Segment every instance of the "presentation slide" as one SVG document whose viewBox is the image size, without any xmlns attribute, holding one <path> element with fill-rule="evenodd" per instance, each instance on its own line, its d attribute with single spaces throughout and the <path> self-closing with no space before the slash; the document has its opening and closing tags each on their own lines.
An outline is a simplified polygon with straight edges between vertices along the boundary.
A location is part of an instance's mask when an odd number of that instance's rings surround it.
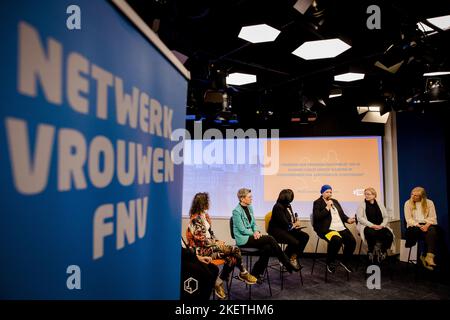
<svg viewBox="0 0 450 320">
<path fill-rule="evenodd" d="M 230 217 L 233 209 L 238 203 L 237 190 L 244 187 L 252 190 L 255 217 L 262 217 L 271 210 L 277 199 L 280 191 L 288 188 L 294 191 L 293 211 L 301 218 L 308 219 L 312 212 L 313 201 L 320 197 L 320 188 L 324 183 L 333 186 L 333 197 L 339 201 L 348 216 L 353 217 L 359 203 L 364 200 L 363 191 L 366 187 L 374 187 L 378 194 L 377 201 L 384 203 L 382 151 L 381 137 L 375 136 L 358 137 L 282 138 L 275 141 L 270 139 L 185 140 L 185 148 L 183 194 L 183 216 L 188 216 L 192 199 L 196 192 L 209 192 L 211 204 L 209 214 L 218 217 Z M 270 165 L 270 170 L 263 170 Z"/>
</svg>

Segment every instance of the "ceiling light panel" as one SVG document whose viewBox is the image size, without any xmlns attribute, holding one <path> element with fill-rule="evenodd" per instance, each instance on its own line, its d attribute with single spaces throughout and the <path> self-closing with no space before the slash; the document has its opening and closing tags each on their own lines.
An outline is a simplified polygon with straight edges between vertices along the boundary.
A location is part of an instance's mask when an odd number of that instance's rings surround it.
<svg viewBox="0 0 450 320">
<path fill-rule="evenodd" d="M 347 73 L 334 76 L 334 80 L 337 81 L 349 82 L 364 79 L 365 74 L 361 73 L 357 73 L 349 72 Z"/>
<path fill-rule="evenodd" d="M 252 43 L 256 43 L 269 42 L 273 41 L 277 38 L 280 33 L 280 31 L 266 24 L 257 25 L 242 27 L 238 37 Z"/>
<path fill-rule="evenodd" d="M 423 76 L 435 76 L 450 75 L 450 71 L 437 71 L 439 72 L 434 72 L 424 73 Z"/>
<path fill-rule="evenodd" d="M 443 16 L 432 18 L 427 19 L 427 21 L 437 27 L 442 30 L 446 30 L 450 29 L 450 15 L 445 15 L 447 16 Z"/>
<path fill-rule="evenodd" d="M 243 85 L 251 83 L 255 83 L 257 81 L 256 76 L 256 75 L 240 73 L 232 73 L 226 77 L 226 81 L 227 85 Z"/>
<path fill-rule="evenodd" d="M 389 113 L 387 113 L 382 116 L 381 116 L 380 112 L 367 112 L 364 117 L 361 121 L 364 122 L 381 123 L 385 124 L 388 120 L 389 116 Z"/>
<path fill-rule="evenodd" d="M 320 40 L 314 41 L 309 41 L 304 43 L 294 51 L 292 53 L 297 56 L 303 59 L 308 60 L 331 58 L 335 57 L 348 50 L 351 46 L 336 37 L 335 39 Z"/>
</svg>

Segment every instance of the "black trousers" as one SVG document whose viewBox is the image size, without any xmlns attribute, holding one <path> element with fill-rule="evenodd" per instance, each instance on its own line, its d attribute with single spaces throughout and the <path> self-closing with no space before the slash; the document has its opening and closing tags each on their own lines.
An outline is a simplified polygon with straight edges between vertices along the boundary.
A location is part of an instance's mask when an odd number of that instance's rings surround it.
<svg viewBox="0 0 450 320">
<path fill-rule="evenodd" d="M 405 247 L 409 248 L 415 245 L 418 240 L 424 240 L 427 248 L 427 252 L 435 254 L 436 252 L 436 247 L 438 235 L 438 226 L 434 225 L 430 225 L 427 232 L 423 232 L 419 227 L 408 227 L 405 234 L 406 242 Z"/>
<path fill-rule="evenodd" d="M 219 268 L 215 265 L 211 263 L 207 264 L 202 263 L 198 259 L 194 257 L 194 259 L 183 259 L 181 267 L 181 290 L 180 299 L 187 301 L 206 301 L 210 298 L 212 290 L 214 286 L 219 273 Z M 197 280 L 197 289 L 191 293 L 185 290 L 184 285 L 185 281 L 191 277 Z M 196 284 L 192 279 L 188 285 L 193 289 Z"/>
<path fill-rule="evenodd" d="M 328 242 L 327 259 L 327 264 L 335 261 L 338 253 L 342 245 L 344 245 L 343 256 L 344 263 L 349 261 L 351 259 L 356 246 L 356 242 L 351 232 L 347 229 L 338 232 L 342 237 L 334 236 L 329 240 L 325 237 L 322 238 Z"/>
<path fill-rule="evenodd" d="M 277 242 L 287 244 L 287 248 L 286 248 L 285 252 L 288 257 L 292 257 L 292 254 L 297 254 L 298 256 L 302 255 L 305 248 L 308 242 L 309 238 L 308 234 L 298 229 L 294 229 L 290 231 L 284 230 L 279 228 L 275 228 L 271 231 L 271 235 L 275 238 Z"/>
<path fill-rule="evenodd" d="M 240 247 L 246 248 L 244 247 L 258 248 L 260 256 L 253 266 L 251 274 L 257 277 L 262 275 L 268 264 L 269 258 L 273 256 L 277 257 L 280 262 L 289 270 L 292 270 L 292 267 L 290 263 L 289 259 L 286 255 L 281 249 L 277 242 L 272 236 L 268 235 L 263 235 L 258 239 L 256 239 L 252 236 L 250 236 L 246 244 Z"/>
<path fill-rule="evenodd" d="M 370 252 L 373 251 L 375 246 L 376 242 L 380 242 L 381 244 L 381 248 L 384 252 L 391 247 L 393 239 L 393 235 L 389 229 L 385 228 L 378 230 L 373 229 L 366 226 L 364 229 L 364 235 L 368 244 L 368 249 Z"/>
</svg>

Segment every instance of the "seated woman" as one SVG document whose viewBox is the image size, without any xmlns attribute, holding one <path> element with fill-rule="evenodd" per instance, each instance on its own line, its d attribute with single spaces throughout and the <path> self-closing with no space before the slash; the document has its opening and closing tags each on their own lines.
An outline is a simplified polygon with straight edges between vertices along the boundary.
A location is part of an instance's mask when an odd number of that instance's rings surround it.
<svg viewBox="0 0 450 320">
<path fill-rule="evenodd" d="M 274 237 L 278 242 L 288 244 L 285 253 L 290 259 L 291 264 L 297 268 L 301 268 L 298 262 L 298 257 L 303 254 L 304 249 L 309 239 L 309 235 L 300 229 L 300 222 L 294 214 L 290 203 L 294 200 L 294 192 L 290 189 L 283 189 L 280 193 L 277 201 L 272 210 L 272 216 L 270 222 L 269 221 L 268 233 Z"/>
<path fill-rule="evenodd" d="M 182 247 L 181 270 L 181 288 L 180 299 L 186 301 L 201 301 L 208 300 L 215 285 L 215 282 L 219 273 L 219 268 L 211 262 L 212 258 L 208 257 L 197 256 L 193 250 Z M 186 283 L 190 277 L 191 278 L 195 279 L 196 283 Z M 195 288 L 191 286 L 198 286 Z"/>
<path fill-rule="evenodd" d="M 220 275 L 216 280 L 215 291 L 216 295 L 223 300 L 226 296 L 223 286 L 223 281 L 228 281 L 229 275 L 235 266 L 239 268 L 240 272 L 238 276 L 240 280 L 244 281 L 248 284 L 255 284 L 257 279 L 248 272 L 243 265 L 240 251 L 237 247 L 228 245 L 216 238 L 211 228 L 211 220 L 207 212 L 209 209 L 209 197 L 208 193 L 197 193 L 194 197 L 190 210 L 190 221 L 186 233 L 189 246 L 195 249 L 197 255 L 207 257 L 214 259 L 221 259 L 226 260 Z"/>
<path fill-rule="evenodd" d="M 404 212 L 407 225 L 406 236 L 406 247 L 410 247 L 414 246 L 418 239 L 424 239 L 426 246 L 426 255 L 421 255 L 420 258 L 425 268 L 432 271 L 436 265 L 434 259 L 436 252 L 437 239 L 438 235 L 437 217 L 435 207 L 433 201 L 427 198 L 425 189 L 421 187 L 415 187 L 411 192 L 411 198 L 404 203 Z"/>
<path fill-rule="evenodd" d="M 389 218 L 387 211 L 383 204 L 376 201 L 377 193 L 375 189 L 371 187 L 364 189 L 365 200 L 359 206 L 357 210 L 357 215 L 358 223 L 357 228 L 363 241 L 366 239 L 368 246 L 368 254 L 370 262 L 374 262 L 374 259 L 380 263 L 386 258 L 387 251 L 391 246 L 393 242 L 393 232 L 388 226 Z"/>
<path fill-rule="evenodd" d="M 233 231 L 237 246 L 244 247 L 258 248 L 260 251 L 260 257 L 253 267 L 252 272 L 260 281 L 271 256 L 276 256 L 278 259 L 284 266 L 288 272 L 298 271 L 300 269 L 290 263 L 289 259 L 281 249 L 276 240 L 271 235 L 262 235 L 258 230 L 253 213 L 253 209 L 251 205 L 252 201 L 252 195 L 250 189 L 243 188 L 238 191 L 237 196 L 239 200 L 239 203 L 232 212 Z"/>
</svg>

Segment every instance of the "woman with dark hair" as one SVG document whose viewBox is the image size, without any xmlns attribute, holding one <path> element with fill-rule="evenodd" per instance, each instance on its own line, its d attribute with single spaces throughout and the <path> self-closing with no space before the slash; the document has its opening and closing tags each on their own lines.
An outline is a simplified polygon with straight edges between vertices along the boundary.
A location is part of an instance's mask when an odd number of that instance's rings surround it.
<svg viewBox="0 0 450 320">
<path fill-rule="evenodd" d="M 194 197 L 190 210 L 190 221 L 186 233 L 189 247 L 194 248 L 197 255 L 204 257 L 210 257 L 213 259 L 223 259 L 225 262 L 222 271 L 216 281 L 215 288 L 215 292 L 218 297 L 222 299 L 226 297 L 223 285 L 223 281 L 228 281 L 229 275 L 235 266 L 239 268 L 240 272 L 238 276 L 239 279 L 251 285 L 256 283 L 257 279 L 246 270 L 242 263 L 242 259 L 240 249 L 234 246 L 228 245 L 216 238 L 211 228 L 211 220 L 207 211 L 209 210 L 209 197 L 208 193 L 197 193 Z"/>
<path fill-rule="evenodd" d="M 271 235 L 280 243 L 286 243 L 287 245 L 285 252 L 290 259 L 291 264 L 297 268 L 300 268 L 298 261 L 299 256 L 303 254 L 304 249 L 309 239 L 309 235 L 301 230 L 300 220 L 298 218 L 296 213 L 294 213 L 290 203 L 294 200 L 294 192 L 290 189 L 283 189 L 280 193 L 277 201 L 272 210 L 272 216 L 269 223 L 268 232 Z"/>
</svg>

